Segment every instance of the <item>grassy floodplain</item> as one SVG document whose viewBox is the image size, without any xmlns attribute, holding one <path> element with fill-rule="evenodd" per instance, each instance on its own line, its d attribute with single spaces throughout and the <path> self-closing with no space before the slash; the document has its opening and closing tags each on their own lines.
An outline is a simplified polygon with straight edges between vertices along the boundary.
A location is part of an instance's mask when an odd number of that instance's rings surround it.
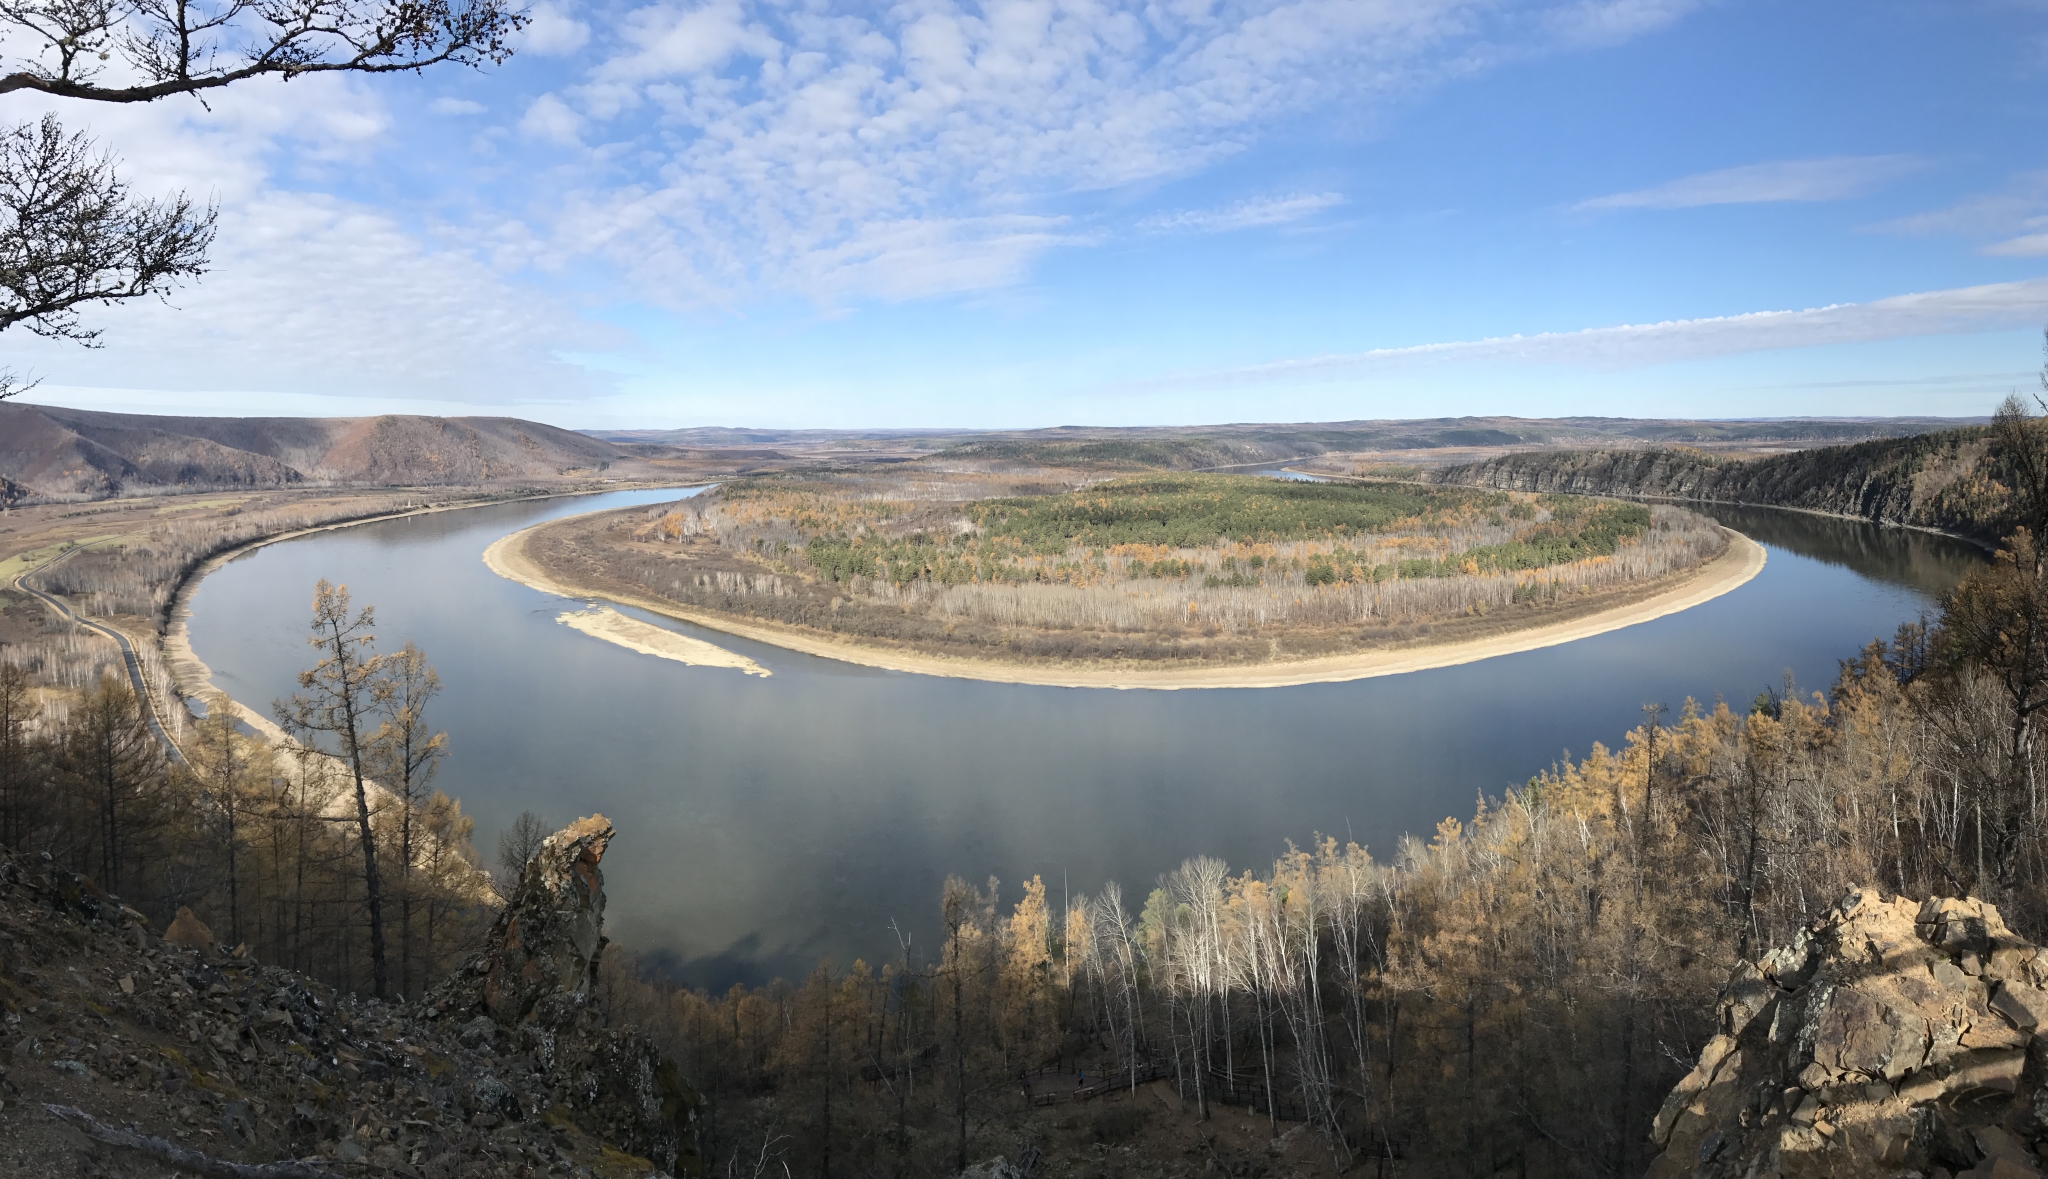
<svg viewBox="0 0 2048 1179">
<path fill-rule="evenodd" d="M 1101 478 L 1064 470 L 1017 473 L 907 471 L 889 476 L 816 474 L 743 480 L 678 504 L 554 524 L 528 541 L 530 555 L 558 580 L 604 593 L 658 597 L 693 612 L 826 633 L 848 641 L 968 658 L 1031 662 L 1257 663 L 1481 637 L 1588 611 L 1689 573 L 1726 550 L 1726 536 L 1710 522 L 1683 509 L 1404 483 L 1305 483 L 1245 475 L 1157 474 Z"/>
</svg>

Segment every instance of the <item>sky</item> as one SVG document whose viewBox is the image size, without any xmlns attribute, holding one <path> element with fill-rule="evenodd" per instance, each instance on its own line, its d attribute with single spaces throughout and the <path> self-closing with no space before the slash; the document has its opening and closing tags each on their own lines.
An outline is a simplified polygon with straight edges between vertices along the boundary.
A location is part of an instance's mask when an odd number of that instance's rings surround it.
<svg viewBox="0 0 2048 1179">
<path fill-rule="evenodd" d="M 124 107 L 5 95 L 17 121 L 51 110 L 113 151 L 137 194 L 187 192 L 221 209 L 211 272 L 168 298 L 89 312 L 101 349 L 0 334 L 0 361 L 43 381 L 25 400 L 128 412 L 199 414 L 508 414 L 576 428 L 723 426 L 1016 428 L 1508 414 L 1710 418 L 1984 414 L 2009 391 L 2038 391 L 2048 297 L 2048 0 L 668 0 L 536 0 L 513 59 L 498 68 L 243 83 L 208 97 Z"/>
</svg>

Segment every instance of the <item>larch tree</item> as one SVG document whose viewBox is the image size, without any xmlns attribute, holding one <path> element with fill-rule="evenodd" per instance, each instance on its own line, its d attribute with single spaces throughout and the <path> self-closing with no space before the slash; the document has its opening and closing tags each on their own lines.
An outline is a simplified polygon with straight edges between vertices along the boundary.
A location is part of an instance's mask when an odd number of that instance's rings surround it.
<svg viewBox="0 0 2048 1179">
<path fill-rule="evenodd" d="M 32 760 L 37 752 L 28 727 L 34 708 L 30 677 L 22 668 L 10 662 L 0 662 L 0 845 L 20 847 L 44 806 Z"/>
<path fill-rule="evenodd" d="M 299 674 L 298 681 L 303 691 L 275 704 L 277 718 L 286 731 L 309 737 L 324 733 L 338 745 L 338 756 L 352 777 L 369 931 L 373 994 L 380 999 L 388 997 L 389 984 L 383 911 L 384 894 L 369 796 L 370 724 L 376 716 L 377 690 L 386 659 L 374 653 L 374 611 L 369 605 L 352 614 L 347 586 L 334 587 L 323 579 L 316 583 L 308 643 L 321 655 L 316 666 Z"/>
<path fill-rule="evenodd" d="M 81 862 L 92 864 L 102 886 L 114 892 L 124 887 L 124 863 L 139 858 L 139 843 L 155 825 L 156 792 L 151 789 L 160 769 L 160 749 L 146 730 L 135 694 L 125 678 L 110 671 L 86 694 L 67 731 L 65 759 L 77 789 L 81 809 L 94 816 L 93 829 L 79 849 Z"/>
<path fill-rule="evenodd" d="M 242 853 L 246 837 L 243 814 L 251 780 L 257 776 L 252 763 L 257 760 L 237 730 L 235 706 L 225 693 L 215 693 L 207 703 L 207 715 L 197 723 L 190 758 L 218 817 L 228 901 L 230 944 L 241 944 L 243 940 L 241 899 Z"/>
<path fill-rule="evenodd" d="M 398 898 L 400 913 L 400 992 L 410 998 L 413 992 L 415 889 L 414 871 L 418 861 L 418 819 L 429 785 L 447 748 L 447 734 L 433 731 L 424 720 L 426 707 L 441 688 L 440 678 L 416 646 L 408 641 L 399 651 L 383 658 L 382 671 L 373 686 L 374 705 L 382 723 L 370 741 L 375 778 L 398 798 Z"/>
</svg>

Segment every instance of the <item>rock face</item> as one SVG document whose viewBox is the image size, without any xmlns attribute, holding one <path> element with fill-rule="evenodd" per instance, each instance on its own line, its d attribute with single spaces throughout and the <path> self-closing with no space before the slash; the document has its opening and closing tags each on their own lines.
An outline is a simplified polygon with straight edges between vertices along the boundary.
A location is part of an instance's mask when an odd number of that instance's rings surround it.
<svg viewBox="0 0 2048 1179">
<path fill-rule="evenodd" d="M 1815 449 L 1740 462 L 1695 451 L 1659 449 L 1567 449 L 1508 454 L 1479 462 L 1445 467 L 1427 476 L 1433 482 L 1531 492 L 1631 496 L 1787 507 L 1886 523 L 1932 528 L 1995 543 L 2018 523 L 1995 447 L 1982 430 L 1973 428 Z"/>
<path fill-rule="evenodd" d="M 458 1024 L 464 1043 L 506 1042 L 511 1049 L 533 1060 L 551 1098 L 595 1122 L 593 1131 L 668 1170 L 695 1170 L 690 1129 L 697 1103 L 674 1067 L 642 1032 L 605 1028 L 596 993 L 598 968 L 606 941 L 601 930 L 605 902 L 600 861 L 615 830 L 602 815 L 585 818 L 548 837 L 527 865 L 519 889 L 498 919 L 483 949 L 427 997 L 440 1022 Z M 476 1103 L 520 1118 L 516 1093 L 487 1077 L 477 1082 Z"/>
<path fill-rule="evenodd" d="M 1719 1033 L 1705 1046 L 1696 1068 L 1670 1094 L 1653 1124 L 1653 1139 L 1663 1152 L 1647 1172 L 1651 1179 L 1763 1179 L 1800 1176 L 2038 1177 L 2048 1140 L 2048 953 L 2012 935 L 1993 906 L 1973 899 L 1884 900 L 1875 888 L 1853 893 L 1789 944 L 1736 971 L 1721 994 Z"/>
<path fill-rule="evenodd" d="M 549 837 L 528 863 L 518 892 L 499 918 L 478 964 L 482 971 L 480 1001 L 482 1011 L 502 1026 L 513 1027 L 531 1017 L 540 1001 L 554 995 L 582 998 L 594 992 L 601 953 L 608 940 L 601 934 L 605 900 L 599 863 L 615 831 L 602 815 L 582 819 Z"/>
</svg>

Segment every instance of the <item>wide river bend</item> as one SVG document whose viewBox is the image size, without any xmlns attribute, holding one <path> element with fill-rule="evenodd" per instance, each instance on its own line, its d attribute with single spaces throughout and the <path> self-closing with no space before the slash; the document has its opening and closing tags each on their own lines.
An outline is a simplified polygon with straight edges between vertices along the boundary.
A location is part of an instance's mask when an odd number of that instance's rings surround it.
<svg viewBox="0 0 2048 1179">
<path fill-rule="evenodd" d="M 1138 691 L 1021 686 L 887 672 L 789 652 L 631 610 L 625 613 L 743 654 L 773 673 L 765 678 L 649 657 L 584 635 L 556 621 L 573 604 L 496 576 L 479 559 L 491 541 L 547 518 L 676 499 L 673 489 L 492 506 L 340 529 L 252 551 L 208 576 L 191 599 L 191 641 L 220 688 L 261 711 L 296 687 L 314 581 L 346 583 L 358 604 L 373 604 L 387 650 L 410 638 L 423 648 L 445 682 L 431 720 L 450 732 L 452 752 L 436 785 L 463 800 L 487 858 L 502 827 L 527 808 L 556 823 L 603 811 L 621 831 L 606 859 L 611 936 L 688 984 L 714 987 L 800 974 L 821 960 L 894 959 L 894 922 L 929 953 L 943 877 L 1001 878 L 1006 902 L 1035 873 L 1056 897 L 1117 879 L 1139 904 L 1158 874 L 1199 853 L 1262 869 L 1287 845 L 1327 832 L 1390 856 L 1401 833 L 1419 833 L 1598 741 L 1617 744 L 1648 702 L 1745 702 L 1791 673 L 1802 691 L 1827 687 L 1840 659 L 1919 614 L 1983 555 L 1947 538 L 1791 513 L 1729 509 L 1711 513 L 1769 548 L 1767 567 L 1747 585 L 1688 611 L 1589 639 L 1455 667 L 1346 683 L 1284 688 Z"/>
</svg>

